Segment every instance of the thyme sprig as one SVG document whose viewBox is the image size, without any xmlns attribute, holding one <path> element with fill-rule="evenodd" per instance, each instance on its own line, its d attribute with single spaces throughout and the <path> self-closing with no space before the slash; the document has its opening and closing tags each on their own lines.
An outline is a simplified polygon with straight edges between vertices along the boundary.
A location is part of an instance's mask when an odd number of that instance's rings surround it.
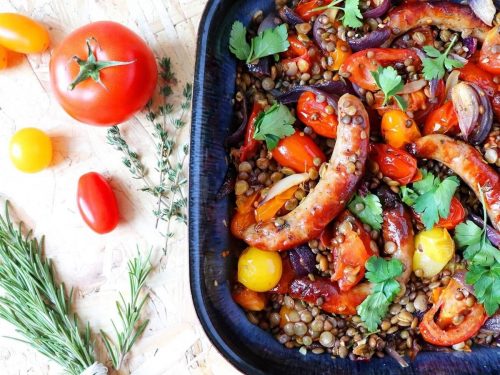
<svg viewBox="0 0 500 375">
<path fill-rule="evenodd" d="M 139 255 L 128 262 L 129 281 L 130 291 L 130 298 L 127 302 L 120 292 L 120 301 L 116 301 L 116 305 L 121 325 L 121 330 L 118 329 L 113 320 L 112 323 L 115 335 L 115 343 L 113 343 L 105 332 L 101 329 L 101 335 L 106 348 L 114 368 L 119 370 L 124 361 L 125 357 L 139 337 L 141 336 L 150 320 L 139 323 L 141 312 L 149 296 L 148 293 L 141 298 L 140 297 L 141 292 L 145 285 L 145 282 L 152 269 L 149 257 L 142 259 Z"/>
<path fill-rule="evenodd" d="M 80 330 L 77 315 L 71 312 L 72 289 L 67 297 L 64 284 L 55 282 L 53 265 L 50 259 L 46 259 L 42 256 L 43 246 L 43 239 L 39 241 L 31 236 L 31 231 L 23 237 L 21 225 L 15 227 L 10 218 L 7 203 L 4 216 L 0 216 L 0 286 L 5 292 L 0 298 L 0 317 L 13 324 L 23 339 L 14 339 L 27 343 L 38 351 L 59 364 L 71 375 L 78 375 L 95 362 L 94 350 L 91 338 L 90 328 L 87 323 L 83 334 Z"/>
<path fill-rule="evenodd" d="M 169 58 L 162 58 L 160 62 L 160 85 L 159 89 L 160 103 L 155 105 L 152 99 L 146 106 L 146 118 L 152 125 L 152 135 L 155 140 L 156 164 L 153 169 L 158 173 L 158 183 L 154 182 L 149 172 L 151 168 L 147 168 L 142 162 L 138 154 L 130 150 L 129 146 L 117 127 L 111 128 L 108 132 L 107 139 L 110 144 L 122 153 L 122 162 L 129 170 L 133 178 L 139 179 L 143 181 L 142 191 L 148 192 L 157 199 L 153 211 L 156 221 L 157 229 L 161 220 L 166 223 L 165 232 L 161 233 L 165 236 L 164 253 L 167 253 L 169 239 L 175 235 L 171 230 L 171 221 L 176 220 L 187 225 L 187 200 L 184 190 L 187 184 L 187 179 L 184 172 L 184 168 L 189 152 L 188 143 L 178 144 L 178 139 L 181 131 L 187 124 L 185 117 L 191 107 L 192 87 L 191 83 L 186 83 L 183 89 L 180 111 L 176 111 L 173 103 L 169 102 L 169 98 L 174 94 L 173 88 L 178 83 Z"/>
</svg>

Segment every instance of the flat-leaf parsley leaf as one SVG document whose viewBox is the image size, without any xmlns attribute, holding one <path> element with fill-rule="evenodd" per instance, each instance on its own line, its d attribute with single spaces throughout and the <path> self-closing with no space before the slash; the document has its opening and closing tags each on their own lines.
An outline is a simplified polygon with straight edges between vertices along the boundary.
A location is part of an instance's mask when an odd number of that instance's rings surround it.
<svg viewBox="0 0 500 375">
<path fill-rule="evenodd" d="M 383 106 L 385 106 L 391 97 L 396 101 L 400 108 L 404 111 L 406 111 L 408 105 L 404 99 L 400 96 L 396 94 L 402 90 L 404 86 L 402 78 L 394 68 L 389 66 L 385 68 L 378 67 L 377 71 L 371 72 L 372 75 L 377 85 L 383 92 L 385 96 L 384 99 Z"/>
<path fill-rule="evenodd" d="M 348 206 L 349 210 L 356 216 L 364 223 L 370 225 L 373 229 L 380 230 L 383 221 L 382 214 L 383 210 L 381 205 L 380 200 L 376 195 L 370 193 L 363 196 L 359 195 L 355 195 L 351 201 Z M 361 211 L 359 208 L 362 206 Z"/>
<path fill-rule="evenodd" d="M 247 42 L 246 37 L 247 31 L 243 24 L 239 21 L 235 21 L 232 26 L 232 29 L 230 35 L 230 40 L 229 49 L 238 59 L 242 60 L 246 60 L 250 56 L 251 52 L 251 45 Z"/>
<path fill-rule="evenodd" d="M 338 9 L 343 11 L 345 13 L 341 19 L 344 26 L 353 28 L 357 28 L 363 25 L 362 21 L 363 17 L 359 7 L 359 0 L 344 0 L 344 7 L 340 7 L 336 6 L 341 3 L 342 0 L 338 0 L 331 3 L 325 6 L 315 8 L 314 11 L 317 11 L 329 9 Z"/>
<path fill-rule="evenodd" d="M 267 146 L 268 150 L 274 149 L 280 139 L 293 134 L 296 130 L 292 127 L 296 120 L 285 105 L 276 103 L 265 111 L 260 113 L 255 122 L 255 126 L 254 139 L 265 141 Z"/>
<path fill-rule="evenodd" d="M 423 70 L 424 78 L 429 81 L 433 79 L 441 79 L 444 77 L 446 70 L 450 71 L 456 68 L 460 68 L 464 66 L 463 62 L 448 57 L 449 52 L 455 43 L 458 36 L 455 35 L 447 48 L 443 54 L 433 46 L 428 45 L 423 47 L 423 49 L 428 57 L 423 59 Z"/>
</svg>

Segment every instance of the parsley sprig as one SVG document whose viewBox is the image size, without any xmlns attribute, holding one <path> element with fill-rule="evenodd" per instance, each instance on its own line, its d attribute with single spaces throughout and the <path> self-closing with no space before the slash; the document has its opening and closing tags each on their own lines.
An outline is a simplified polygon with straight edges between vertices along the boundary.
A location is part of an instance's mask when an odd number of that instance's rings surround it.
<svg viewBox="0 0 500 375">
<path fill-rule="evenodd" d="M 451 176 L 446 178 L 442 181 L 436 176 L 424 169 L 421 170 L 423 176 L 422 180 L 413 183 L 411 188 L 405 185 L 401 189 L 402 198 L 403 202 L 412 207 L 419 214 L 426 229 L 432 229 L 435 224 L 442 218 L 448 217 L 450 210 L 450 204 L 454 194 L 460 183 L 456 176 Z"/>
<path fill-rule="evenodd" d="M 361 20 L 363 19 L 359 6 L 359 0 L 341 0 L 337 0 L 325 6 L 319 7 L 312 10 L 317 11 L 331 9 L 337 9 L 341 10 L 345 13 L 341 19 L 344 26 L 348 27 L 357 28 L 362 26 L 363 24 Z M 337 5 L 341 3 L 343 1 L 344 1 L 344 7 L 338 7 Z"/>
<path fill-rule="evenodd" d="M 382 212 L 383 212 L 381 203 L 379 197 L 373 194 L 369 193 L 364 196 L 358 194 L 354 196 L 354 197 L 348 205 L 349 210 L 364 223 L 370 225 L 373 229 L 380 230 L 383 221 Z M 362 206 L 363 207 L 360 211 L 359 208 Z"/>
<path fill-rule="evenodd" d="M 379 257 L 373 256 L 367 260 L 365 265 L 367 272 L 366 277 L 373 285 L 371 294 L 358 306 L 357 311 L 360 317 L 370 332 L 375 331 L 383 318 L 386 314 L 390 305 L 400 290 L 400 284 L 394 279 L 402 274 L 403 268 L 402 262 L 396 259 L 386 260 Z"/>
<path fill-rule="evenodd" d="M 455 240 L 458 246 L 464 249 L 463 257 L 468 261 L 468 271 L 465 279 L 467 283 L 473 285 L 476 298 L 479 302 L 483 304 L 488 315 L 492 315 L 499 309 L 500 303 L 500 251 L 492 245 L 490 241 L 486 238 L 486 215 L 484 218 L 484 227 L 481 228 L 471 221 L 459 224 L 455 230 Z"/>
<path fill-rule="evenodd" d="M 446 70 L 452 71 L 455 68 L 460 68 L 464 66 L 463 62 L 448 57 L 448 55 L 456 41 L 457 36 L 455 35 L 447 48 L 444 53 L 442 53 L 434 47 L 429 45 L 423 47 L 424 50 L 428 57 L 423 60 L 423 72 L 425 80 L 439 79 L 443 78 L 445 74 Z"/>
<path fill-rule="evenodd" d="M 406 101 L 402 97 L 396 94 L 403 89 L 404 85 L 402 78 L 394 68 L 389 66 L 384 68 L 382 67 L 378 67 L 377 71 L 371 72 L 372 75 L 377 85 L 383 92 L 385 96 L 383 106 L 387 104 L 390 98 L 393 98 L 397 103 L 400 108 L 405 112 L 408 106 Z"/>
<path fill-rule="evenodd" d="M 249 44 L 246 38 L 247 30 L 240 21 L 235 21 L 232 26 L 230 37 L 229 48 L 232 53 L 240 60 L 246 61 L 246 63 L 250 63 L 260 58 L 277 54 L 288 50 L 290 45 L 288 41 L 288 32 L 286 26 L 283 24 L 276 27 L 268 29 L 260 33 L 252 39 Z"/>
<path fill-rule="evenodd" d="M 294 134 L 295 130 L 293 126 L 296 120 L 294 116 L 290 112 L 286 105 L 276 103 L 266 110 L 260 113 L 255 122 L 255 126 L 254 139 L 265 141 L 269 151 L 276 147 L 279 140 L 287 136 Z"/>
</svg>

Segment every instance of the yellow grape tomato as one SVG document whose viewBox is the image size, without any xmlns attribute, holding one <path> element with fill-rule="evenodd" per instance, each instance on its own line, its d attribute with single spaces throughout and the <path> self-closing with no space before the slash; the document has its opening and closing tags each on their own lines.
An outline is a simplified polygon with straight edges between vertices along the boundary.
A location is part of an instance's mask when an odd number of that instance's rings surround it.
<svg viewBox="0 0 500 375">
<path fill-rule="evenodd" d="M 40 53 L 44 51 L 48 48 L 50 42 L 48 33 L 44 26 L 37 22 L 23 15 L 15 13 L 0 13 L 0 45 L 8 49 L 16 52 L 25 54 L 32 53 Z"/>
<path fill-rule="evenodd" d="M 238 261 L 238 281 L 252 291 L 262 292 L 268 291 L 277 285 L 282 275 L 282 261 L 279 253 L 261 250 L 254 247 L 249 247 L 243 251 Z"/>
<path fill-rule="evenodd" d="M 9 152 L 12 163 L 19 170 L 28 173 L 33 173 L 38 172 L 48 167 L 51 163 L 53 151 L 51 140 L 47 134 L 40 130 L 35 128 L 25 128 L 16 132 L 11 139 Z"/>
</svg>

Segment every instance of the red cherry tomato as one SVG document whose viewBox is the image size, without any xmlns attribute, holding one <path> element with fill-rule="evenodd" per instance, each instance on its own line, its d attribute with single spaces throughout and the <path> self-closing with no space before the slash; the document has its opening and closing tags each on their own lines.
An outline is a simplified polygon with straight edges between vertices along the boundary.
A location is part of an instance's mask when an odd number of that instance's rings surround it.
<svg viewBox="0 0 500 375">
<path fill-rule="evenodd" d="M 57 99 L 68 114 L 80 121 L 88 124 L 104 126 L 110 126 L 118 124 L 127 120 L 144 107 L 152 95 L 156 86 L 158 73 L 155 58 L 151 50 L 139 36 L 126 27 L 114 22 L 102 21 L 89 24 L 78 29 L 65 38 L 52 54 L 50 69 L 51 84 Z M 113 66 L 104 67 L 99 70 L 95 66 L 106 62 L 121 62 Z M 94 66 L 89 75 L 82 75 L 81 69 L 84 65 L 88 69 Z M 93 79 L 99 77 L 99 82 Z"/>
<path fill-rule="evenodd" d="M 447 133 L 455 134 L 459 131 L 458 124 L 458 118 L 456 113 L 452 102 L 448 101 L 443 105 L 430 113 L 425 122 L 423 131 L 425 135 L 436 133 L 443 134 L 449 134 Z"/>
<path fill-rule="evenodd" d="M 290 35 L 288 39 L 290 46 L 288 50 L 282 54 L 282 59 L 281 63 L 283 66 L 285 71 L 294 70 L 298 72 L 303 73 L 310 71 L 311 67 L 315 63 L 322 57 L 316 45 L 310 41 L 305 42 L 298 39 L 297 35 Z M 292 66 L 295 65 L 296 69 Z"/>
<path fill-rule="evenodd" d="M 315 11 L 314 9 L 330 4 L 334 0 L 301 0 L 297 6 L 296 5 L 295 12 L 305 21 L 310 21 L 313 16 L 317 16 L 324 12 L 324 10 L 319 10 Z"/>
<path fill-rule="evenodd" d="M 485 40 L 481 49 L 479 61 L 479 65 L 485 70 L 493 74 L 498 75 L 500 74 L 500 26 L 494 26 L 487 34 Z"/>
<path fill-rule="evenodd" d="M 317 96 L 311 92 L 304 92 L 299 98 L 297 105 L 297 115 L 300 121 L 313 129 L 319 135 L 329 138 L 335 138 L 337 130 L 338 120 L 333 108 L 332 107 L 330 113 L 327 112 L 328 108 L 326 107 L 331 107 L 323 97 L 323 102 L 318 102 Z"/>
<path fill-rule="evenodd" d="M 292 169 L 296 172 L 307 172 L 310 168 L 318 169 L 321 164 L 327 159 L 324 154 L 314 141 L 308 136 L 300 132 L 295 132 L 294 134 L 280 140 L 276 148 L 272 149 L 272 157 L 281 165 Z M 318 159 L 316 163 L 314 159 Z"/>
<path fill-rule="evenodd" d="M 119 213 L 116 198 L 111 187 L 104 177 L 98 173 L 94 172 L 90 172 L 81 176 L 78 183 L 77 202 L 80 213 L 85 222 L 91 229 L 100 234 L 104 234 L 113 230 L 117 225 L 119 221 Z"/>
<path fill-rule="evenodd" d="M 378 165 L 382 174 L 398 182 L 402 185 L 405 185 L 415 180 L 418 175 L 417 160 L 404 150 L 394 148 L 385 144 L 372 144 L 370 148 L 370 159 L 376 162 Z"/>
<path fill-rule="evenodd" d="M 492 75 L 486 71 L 482 69 L 477 65 L 469 61 L 465 66 L 459 69 L 460 73 L 460 79 L 472 83 L 476 84 L 483 89 L 488 96 L 493 96 L 498 90 L 498 85 L 494 81 Z"/>
<path fill-rule="evenodd" d="M 257 151 L 258 147 L 262 142 L 254 139 L 255 126 L 255 122 L 258 116 L 263 110 L 263 106 L 259 102 L 255 101 L 253 107 L 253 109 L 247 124 L 245 134 L 244 143 L 240 150 L 240 162 L 245 161 L 249 158 L 253 157 Z"/>
<path fill-rule="evenodd" d="M 436 226 L 443 228 L 450 229 L 454 229 L 458 224 L 462 223 L 465 219 L 465 210 L 463 206 L 457 198 L 453 197 L 450 204 L 450 211 L 448 217 L 440 219 Z"/>
</svg>

